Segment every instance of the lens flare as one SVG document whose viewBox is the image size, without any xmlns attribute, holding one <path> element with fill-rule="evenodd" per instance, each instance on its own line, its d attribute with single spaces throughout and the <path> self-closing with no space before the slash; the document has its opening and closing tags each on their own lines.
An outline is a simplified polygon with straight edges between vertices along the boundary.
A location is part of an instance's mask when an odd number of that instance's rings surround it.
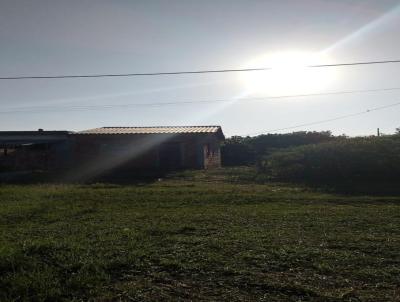
<svg viewBox="0 0 400 302">
<path fill-rule="evenodd" d="M 280 53 L 274 53 L 257 58 L 246 65 L 246 68 L 270 67 L 270 70 L 262 71 L 247 72 L 240 75 L 242 83 L 244 84 L 246 90 L 249 94 L 266 95 L 305 93 L 320 91 L 327 87 L 335 78 L 335 68 L 307 68 L 306 66 L 322 64 L 329 64 L 330 61 L 327 55 L 317 53 L 295 52 L 282 52 Z"/>
</svg>

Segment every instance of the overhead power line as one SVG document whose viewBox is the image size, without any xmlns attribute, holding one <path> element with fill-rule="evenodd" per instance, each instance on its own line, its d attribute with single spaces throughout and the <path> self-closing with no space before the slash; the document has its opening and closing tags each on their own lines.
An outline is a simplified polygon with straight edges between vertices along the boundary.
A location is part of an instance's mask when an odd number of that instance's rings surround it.
<svg viewBox="0 0 400 302">
<path fill-rule="evenodd" d="M 328 119 L 321 120 L 312 122 L 295 125 L 287 127 L 269 130 L 261 131 L 262 132 L 251 133 L 244 135 L 247 136 L 260 135 L 266 133 L 279 132 L 284 130 L 288 130 L 302 127 L 316 125 L 335 121 L 349 118 L 362 115 L 367 114 L 371 112 L 382 110 L 400 105 L 400 102 L 399 102 L 391 104 L 382 106 L 369 109 L 359 112 L 340 116 Z"/>
<path fill-rule="evenodd" d="M 90 78 L 102 78 L 125 77 L 155 76 L 187 75 L 194 74 L 224 73 L 243 72 L 261 71 L 265 71 L 275 69 L 271 67 L 260 67 L 258 68 L 225 69 L 196 70 L 188 71 L 180 71 L 158 72 L 130 73 L 121 73 L 99 74 L 90 74 L 84 75 L 80 74 L 70 75 L 54 75 L 32 76 L 27 75 L 19 76 L 6 76 L 0 77 L 0 80 L 17 80 L 50 79 L 57 79 Z M 341 63 L 333 64 L 326 64 L 312 65 L 304 66 L 304 68 L 314 68 L 337 67 L 364 65 L 389 64 L 396 63 L 400 63 L 400 58 L 395 60 L 372 61 L 358 62 Z"/>
<path fill-rule="evenodd" d="M 301 98 L 308 97 L 340 95 L 362 93 L 393 91 L 400 90 L 400 87 L 391 87 L 393 88 L 388 88 L 356 90 L 349 90 L 330 92 L 305 94 L 289 95 L 285 95 L 266 97 L 240 98 L 221 99 L 199 100 L 173 101 L 156 102 L 146 103 L 111 104 L 78 106 L 43 106 L 10 108 L 7 110 L 0 111 L 0 114 L 20 113 L 49 112 L 72 111 L 83 111 L 103 109 L 138 107 L 158 107 L 176 105 L 201 104 L 226 102 L 261 101 L 269 101 L 279 99 Z"/>
</svg>

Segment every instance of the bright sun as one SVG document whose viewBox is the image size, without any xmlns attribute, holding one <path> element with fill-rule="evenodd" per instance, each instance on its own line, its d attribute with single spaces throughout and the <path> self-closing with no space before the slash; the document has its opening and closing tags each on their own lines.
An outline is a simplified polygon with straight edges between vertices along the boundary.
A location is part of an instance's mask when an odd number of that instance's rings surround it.
<svg viewBox="0 0 400 302">
<path fill-rule="evenodd" d="M 258 95 L 271 95 L 313 93 L 323 90 L 335 79 L 335 72 L 333 68 L 307 68 L 304 66 L 324 64 L 329 64 L 329 58 L 325 55 L 313 53 L 299 52 L 282 52 L 266 55 L 258 58 L 245 65 L 245 68 L 250 68 L 271 67 L 271 70 L 263 71 L 256 71 L 244 72 L 240 74 L 241 80 L 244 83 L 247 94 Z"/>
</svg>

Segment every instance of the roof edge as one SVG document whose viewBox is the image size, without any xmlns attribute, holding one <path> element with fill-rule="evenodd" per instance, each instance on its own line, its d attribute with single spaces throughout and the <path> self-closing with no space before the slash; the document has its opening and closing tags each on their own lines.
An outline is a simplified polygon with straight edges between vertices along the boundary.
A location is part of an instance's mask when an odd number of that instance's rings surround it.
<svg viewBox="0 0 400 302">
<path fill-rule="evenodd" d="M 166 135 L 170 134 L 171 135 L 196 134 L 217 134 L 220 138 L 225 139 L 222 131 L 222 127 L 218 125 L 204 125 L 202 126 L 159 126 L 139 127 L 135 126 L 125 127 L 121 126 L 113 127 L 102 127 L 85 130 L 73 133 L 76 135 L 148 135 L 153 134 Z"/>
</svg>

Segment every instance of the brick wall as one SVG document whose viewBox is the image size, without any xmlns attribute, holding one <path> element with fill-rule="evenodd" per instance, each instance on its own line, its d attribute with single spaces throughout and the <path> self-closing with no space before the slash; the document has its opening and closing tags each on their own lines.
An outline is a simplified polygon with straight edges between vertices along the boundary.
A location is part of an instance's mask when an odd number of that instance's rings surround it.
<svg viewBox="0 0 400 302">
<path fill-rule="evenodd" d="M 204 143 L 203 147 L 204 161 L 204 167 L 205 169 L 216 168 L 221 167 L 221 161 L 220 142 L 214 137 L 209 137 Z"/>
</svg>

